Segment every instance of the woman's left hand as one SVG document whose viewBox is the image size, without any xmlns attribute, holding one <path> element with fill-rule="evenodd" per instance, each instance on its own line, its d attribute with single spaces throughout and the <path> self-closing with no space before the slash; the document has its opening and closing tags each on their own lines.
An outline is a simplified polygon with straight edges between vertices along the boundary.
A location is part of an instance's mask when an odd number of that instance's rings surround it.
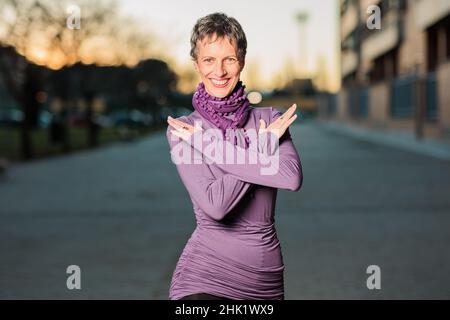
<svg viewBox="0 0 450 320">
<path fill-rule="evenodd" d="M 294 122 L 297 117 L 295 113 L 297 106 L 296 104 L 293 104 L 286 112 L 279 117 L 267 127 L 265 121 L 262 119 L 260 119 L 260 128 L 258 133 L 271 132 L 275 134 L 279 138 L 283 135 L 290 125 Z"/>
<path fill-rule="evenodd" d="M 191 135 L 196 132 L 202 129 L 200 125 L 193 126 L 189 124 L 171 117 L 172 116 L 168 116 L 167 120 L 168 124 L 172 126 L 175 130 L 171 130 L 171 133 L 176 136 L 177 136 L 186 141 L 188 141 Z"/>
</svg>

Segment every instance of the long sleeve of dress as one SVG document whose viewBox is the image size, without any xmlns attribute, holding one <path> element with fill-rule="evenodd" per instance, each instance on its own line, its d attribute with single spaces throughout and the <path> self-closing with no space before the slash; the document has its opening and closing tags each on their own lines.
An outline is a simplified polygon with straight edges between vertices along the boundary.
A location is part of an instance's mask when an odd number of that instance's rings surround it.
<svg viewBox="0 0 450 320">
<path fill-rule="evenodd" d="M 175 164 L 180 177 L 192 200 L 196 202 L 205 213 L 215 220 L 221 220 L 233 209 L 240 200 L 245 195 L 251 184 L 241 180 L 231 174 L 225 174 L 218 178 L 214 176 L 208 164 L 204 163 L 177 163 L 180 161 L 174 161 L 175 144 L 183 143 L 181 139 L 171 134 L 172 126 L 167 127 L 166 136 L 170 146 L 172 162 Z M 183 117 L 179 120 L 189 123 L 188 119 Z M 193 147 L 189 147 L 194 151 Z"/>
<path fill-rule="evenodd" d="M 243 181 L 255 184 L 294 191 L 298 191 L 301 187 L 303 180 L 302 168 L 300 159 L 292 140 L 292 139 L 288 128 L 279 141 L 278 150 L 278 156 L 270 158 L 278 163 L 278 168 L 274 169 L 269 169 L 267 165 L 258 160 L 256 163 L 248 163 L 242 164 L 234 163 L 230 164 L 225 161 L 213 163 L 217 166 L 234 177 Z M 231 149 L 240 159 L 260 159 L 267 158 L 267 153 L 263 153 L 258 144 L 258 148 L 243 149 L 215 136 L 215 145 L 226 144 L 227 153 Z M 270 124 L 283 114 L 272 107 Z M 211 161 L 215 161 L 203 150 L 198 148 L 198 144 L 192 143 L 192 139 L 189 143 Z M 277 139 L 274 135 L 270 134 L 272 139 Z"/>
</svg>

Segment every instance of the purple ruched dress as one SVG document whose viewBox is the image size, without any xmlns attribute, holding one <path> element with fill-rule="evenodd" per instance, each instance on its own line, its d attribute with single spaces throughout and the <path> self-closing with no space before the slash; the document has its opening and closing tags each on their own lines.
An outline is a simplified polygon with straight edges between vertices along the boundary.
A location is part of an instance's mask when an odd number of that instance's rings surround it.
<svg viewBox="0 0 450 320">
<path fill-rule="evenodd" d="M 262 175 L 260 168 L 265 165 L 260 163 L 232 164 L 208 163 L 204 161 L 200 163 L 182 163 L 176 164 L 177 171 L 188 192 L 192 202 L 197 225 L 180 256 L 172 277 L 168 299 L 177 300 L 185 296 L 197 293 L 205 293 L 237 300 L 284 300 L 284 266 L 280 243 L 277 237 L 274 218 L 278 188 L 296 191 L 300 189 L 303 179 L 301 162 L 288 129 L 279 142 L 279 163 L 277 172 L 272 175 Z M 272 107 L 252 108 L 244 128 L 258 130 L 260 126 L 259 119 L 263 118 L 268 126 L 283 113 Z M 216 127 L 195 111 L 189 115 L 176 118 L 193 126 L 195 121 L 201 120 L 203 130 Z M 185 142 L 190 149 L 195 147 L 172 134 L 173 127 L 168 126 L 166 134 L 170 146 L 173 163 L 174 145 Z"/>
</svg>

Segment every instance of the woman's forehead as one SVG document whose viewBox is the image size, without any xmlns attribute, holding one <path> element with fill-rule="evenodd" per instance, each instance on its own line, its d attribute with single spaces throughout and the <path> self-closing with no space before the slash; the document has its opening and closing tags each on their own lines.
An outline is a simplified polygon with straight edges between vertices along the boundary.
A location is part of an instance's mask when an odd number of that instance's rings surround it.
<svg viewBox="0 0 450 320">
<path fill-rule="evenodd" d="M 213 52 L 222 53 L 225 51 L 229 54 L 235 54 L 236 52 L 236 46 L 233 40 L 226 36 L 222 37 L 219 37 L 215 35 L 211 35 L 213 36 L 205 36 L 200 42 L 200 48 L 204 50 L 201 51 L 208 52 Z"/>
</svg>

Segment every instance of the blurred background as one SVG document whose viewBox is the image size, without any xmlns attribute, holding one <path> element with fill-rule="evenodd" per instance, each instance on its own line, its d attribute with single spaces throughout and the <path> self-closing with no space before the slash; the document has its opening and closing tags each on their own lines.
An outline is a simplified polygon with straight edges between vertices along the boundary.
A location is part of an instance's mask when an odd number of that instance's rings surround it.
<svg viewBox="0 0 450 320">
<path fill-rule="evenodd" d="M 144 135 L 164 125 L 168 114 L 178 116 L 192 112 L 191 95 L 199 81 L 189 56 L 189 33 L 198 18 L 220 8 L 205 0 L 193 6 L 175 1 L 101 1 L 93 3 L 88 1 L 69 2 L 65 1 L 2 1 L 1 5 L 2 20 L 0 25 L 1 59 L 0 96 L 1 154 L 9 161 L 18 161 L 67 152 L 108 142 Z M 338 3 L 328 0 L 314 6 L 304 4 L 304 9 L 295 1 L 285 1 L 284 8 L 276 14 L 277 4 L 273 3 L 262 6 L 253 1 L 243 4 L 231 3 L 222 9 L 237 13 L 249 39 L 247 62 L 243 77 L 248 90 L 257 91 L 256 103 L 264 97 L 262 105 L 276 104 L 286 108 L 295 97 L 300 100 L 305 112 L 315 113 L 317 109 L 316 96 L 318 92 L 337 91 L 340 82 L 338 68 L 337 15 Z M 275 26 L 261 32 L 260 21 L 276 20 Z M 309 20 L 309 12 L 317 11 L 315 18 Z M 280 32 L 286 33 L 286 38 L 279 37 Z M 239 11 L 247 13 L 239 17 Z"/>
<path fill-rule="evenodd" d="M 0 0 L 0 298 L 117 298 L 166 299 L 176 261 L 195 224 L 191 203 L 171 161 L 165 135 L 167 115 L 175 117 L 192 113 L 191 96 L 199 81 L 190 58 L 190 31 L 198 18 L 218 10 L 236 18 L 246 31 L 248 50 L 242 78 L 254 107 L 274 106 L 281 111 L 297 102 L 299 118 L 290 129 L 304 166 L 304 185 L 298 193 L 280 190 L 277 205 L 277 226 L 286 264 L 286 299 L 335 298 L 450 298 L 450 255 L 446 249 L 450 241 L 450 73 L 450 0 L 330 0 L 228 1 L 222 4 L 211 1 L 167 1 L 121 0 L 112 1 Z M 68 290 L 66 267 L 79 264 L 83 274 L 81 290 Z M 369 290 L 366 284 L 369 265 L 381 267 L 383 289 Z"/>
</svg>

